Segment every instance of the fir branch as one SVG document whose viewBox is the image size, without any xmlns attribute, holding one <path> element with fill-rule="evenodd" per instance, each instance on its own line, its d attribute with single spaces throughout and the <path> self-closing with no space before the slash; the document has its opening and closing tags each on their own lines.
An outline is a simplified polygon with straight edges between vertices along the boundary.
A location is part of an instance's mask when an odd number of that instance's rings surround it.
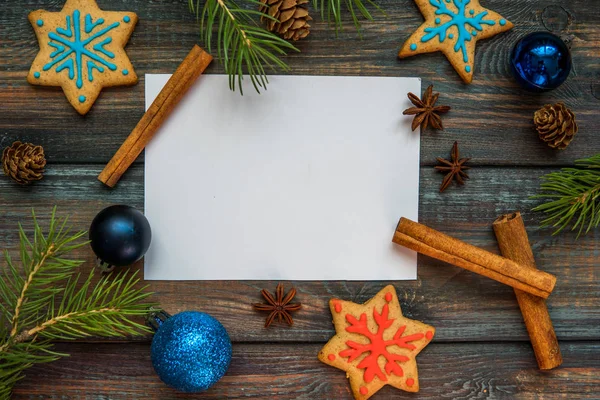
<svg viewBox="0 0 600 400">
<path fill-rule="evenodd" d="M 41 257 L 39 262 L 33 267 L 22 287 L 20 295 L 17 299 L 15 310 L 13 314 L 12 323 L 12 327 L 11 331 L 10 336 L 13 337 L 17 334 L 18 328 L 18 322 L 22 305 L 28 290 L 35 276 L 44 265 L 48 257 L 50 257 L 54 254 L 55 246 L 51 244 L 45 252 L 41 253 Z"/>
<path fill-rule="evenodd" d="M 52 346 L 48 341 L 38 341 L 34 342 L 15 343 L 8 349 L 0 351 L 0 399 L 6 399 L 10 398 L 10 394 L 13 386 L 24 377 L 23 371 L 37 363 L 48 363 L 67 355 L 54 352 L 51 350 Z"/>
<path fill-rule="evenodd" d="M 243 89 L 242 83 L 245 70 L 248 74 L 255 89 L 259 92 L 261 88 L 265 89 L 268 82 L 265 68 L 288 70 L 289 66 L 279 58 L 286 55 L 288 51 L 299 51 L 292 44 L 269 31 L 256 22 L 262 17 L 269 19 L 274 18 L 257 10 L 262 3 L 257 0 L 245 0 L 255 10 L 242 8 L 232 0 L 205 0 L 204 7 L 200 6 L 200 0 L 188 0 L 191 12 L 195 13 L 200 23 L 201 38 L 205 43 L 210 53 L 212 48 L 213 26 L 217 31 L 217 51 L 218 57 L 223 64 L 225 71 L 229 76 L 229 84 L 232 91 L 236 89 L 236 81 L 242 95 Z"/>
<path fill-rule="evenodd" d="M 6 290 L 12 289 L 20 294 L 9 300 L 7 305 L 13 312 L 6 310 L 7 315 L 12 314 L 11 319 L 12 328 L 10 334 L 11 339 L 18 333 L 20 323 L 25 324 L 31 324 L 36 322 L 40 316 L 38 311 L 57 291 L 54 284 L 71 276 L 75 268 L 81 265 L 83 261 L 69 260 L 63 259 L 62 256 L 71 251 L 87 243 L 72 244 L 87 233 L 82 231 L 71 235 L 66 227 L 69 218 L 57 219 L 55 213 L 57 208 L 54 208 L 50 218 L 49 234 L 44 237 L 33 210 L 32 215 L 34 226 L 34 238 L 33 243 L 29 241 L 23 228 L 19 223 L 20 251 L 21 262 L 27 278 L 22 278 L 6 252 L 5 253 L 10 272 L 10 277 L 7 273 L 4 280 L 11 286 L 0 286 L 0 291 L 10 297 Z"/>
<path fill-rule="evenodd" d="M 145 314 L 151 305 L 143 302 L 152 294 L 145 291 L 146 287 L 138 288 L 139 280 L 137 272 L 130 274 L 126 272 L 102 276 L 94 286 L 95 273 L 93 268 L 84 280 L 76 272 L 82 262 L 65 258 L 69 252 L 87 243 L 76 243 L 86 232 L 71 234 L 66 227 L 67 219 L 57 219 L 53 209 L 47 234 L 45 236 L 33 213 L 34 230 L 33 241 L 29 240 L 23 228 L 19 225 L 21 273 L 16 267 L 9 255 L 5 252 L 7 267 L 0 275 L 0 311 L 2 315 L 0 322 L 0 399 L 8 398 L 13 385 L 23 377 L 23 371 L 35 364 L 50 362 L 67 355 L 52 351 L 51 340 L 72 340 L 93 335 L 105 337 L 132 335 L 149 332 L 149 328 L 131 319 Z"/>
<path fill-rule="evenodd" d="M 342 3 L 344 3 L 345 8 L 349 13 L 356 28 L 360 35 L 361 24 L 360 19 L 361 17 L 367 20 L 371 21 L 374 19 L 368 8 L 370 6 L 385 15 L 385 13 L 377 3 L 373 0 L 313 0 L 313 7 L 321 14 L 321 18 L 334 26 L 336 33 L 343 28 L 342 13 Z"/>
<path fill-rule="evenodd" d="M 542 221 L 542 227 L 551 226 L 557 228 L 553 234 L 557 234 L 567 227 L 572 224 L 571 230 L 578 230 L 577 238 L 583 233 L 587 234 L 592 228 L 596 228 L 600 223 L 600 153 L 592 157 L 575 161 L 576 168 L 564 168 L 560 171 L 551 173 L 544 176 L 541 186 L 542 193 L 533 197 L 539 199 L 548 199 L 549 201 L 534 208 L 533 211 L 543 211 L 549 216 Z"/>
</svg>

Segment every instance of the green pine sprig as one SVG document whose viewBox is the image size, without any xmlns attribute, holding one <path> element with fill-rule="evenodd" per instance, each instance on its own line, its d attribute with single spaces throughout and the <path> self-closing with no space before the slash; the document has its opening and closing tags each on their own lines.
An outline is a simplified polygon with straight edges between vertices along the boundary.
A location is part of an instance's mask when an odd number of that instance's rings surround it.
<svg viewBox="0 0 600 400">
<path fill-rule="evenodd" d="M 144 302 L 151 293 L 145 291 L 146 287 L 138 288 L 139 279 L 137 273 L 129 274 L 125 272 L 103 276 L 94 285 L 95 273 L 93 268 L 84 279 L 78 271 L 83 261 L 66 258 L 70 252 L 86 244 L 80 240 L 87 232 L 71 233 L 67 226 L 68 218 L 57 218 L 54 209 L 51 216 L 48 231 L 44 234 L 33 212 L 33 240 L 29 239 L 21 225 L 19 225 L 20 250 L 19 255 L 20 269 L 5 250 L 6 268 L 0 272 L 0 399 L 8 398 L 13 387 L 24 375 L 25 370 L 35 364 L 50 362 L 67 355 L 52 350 L 52 340 L 72 340 L 89 336 L 110 337 L 141 334 L 150 330 L 132 319 L 146 314 L 151 305 Z"/>
<path fill-rule="evenodd" d="M 195 13 L 200 23 L 201 38 L 206 45 L 209 52 L 211 52 L 213 39 L 213 26 L 217 31 L 217 53 L 219 60 L 223 63 L 225 71 L 229 76 L 230 89 L 235 90 L 237 80 L 240 93 L 243 93 L 242 80 L 246 71 L 255 89 L 259 92 L 261 88 L 265 89 L 268 82 L 265 68 L 288 70 L 288 65 L 279 58 L 285 55 L 290 51 L 299 51 L 295 46 L 262 27 L 258 22 L 261 18 L 274 19 L 268 15 L 261 12 L 257 9 L 262 3 L 256 0 L 245 0 L 253 9 L 242 8 L 232 0 L 205 0 L 204 7 L 200 6 L 200 0 L 189 0 L 190 10 Z"/>
<path fill-rule="evenodd" d="M 578 230 L 577 238 L 583 233 L 587 234 L 590 230 L 597 227 L 600 223 L 600 153 L 592 157 L 575 161 L 576 168 L 563 168 L 558 172 L 554 172 L 542 177 L 543 181 L 541 185 L 542 193 L 533 197 L 533 198 L 550 200 L 534 208 L 533 211 L 543 211 L 549 216 L 542 221 L 542 227 L 551 226 L 557 228 L 553 234 L 557 234 L 572 224 L 571 230 Z"/>
<path fill-rule="evenodd" d="M 342 16 L 343 12 L 343 6 L 348 13 L 349 13 L 356 28 L 360 36 L 361 23 L 360 21 L 361 17 L 370 21 L 375 20 L 369 9 L 370 6 L 383 14 L 386 14 L 379 5 L 373 0 L 313 0 L 313 8 L 320 12 L 322 20 L 329 22 L 335 29 L 337 33 L 343 26 Z"/>
<path fill-rule="evenodd" d="M 275 20 L 275 18 L 258 10 L 265 4 L 259 0 L 244 0 L 244 7 L 232 0 L 188 0 L 188 7 L 200 23 L 200 37 L 211 53 L 216 30 L 216 41 L 217 55 L 229 77 L 230 90 L 235 90 L 237 86 L 243 95 L 243 77 L 247 73 L 257 93 L 266 88 L 268 83 L 267 69 L 288 71 L 289 67 L 281 58 L 289 53 L 299 51 L 294 45 L 266 29 L 260 23 L 261 18 Z M 361 19 L 374 20 L 369 8 L 373 8 L 385 14 L 374 0 L 313 0 L 313 6 L 321 15 L 322 19 L 327 21 L 335 28 L 336 34 L 343 26 L 342 13 L 348 11 L 360 35 Z"/>
</svg>

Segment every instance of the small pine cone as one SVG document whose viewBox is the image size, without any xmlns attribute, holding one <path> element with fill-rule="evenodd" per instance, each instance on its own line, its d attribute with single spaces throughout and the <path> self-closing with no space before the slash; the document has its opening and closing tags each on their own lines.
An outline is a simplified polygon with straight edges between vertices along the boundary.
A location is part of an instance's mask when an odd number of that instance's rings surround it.
<svg viewBox="0 0 600 400">
<path fill-rule="evenodd" d="M 33 181 L 42 179 L 46 161 L 43 148 L 40 146 L 36 146 L 30 143 L 23 143 L 16 141 L 9 147 L 5 148 L 2 154 L 2 164 L 4 173 L 18 183 L 24 185 L 31 183 Z"/>
<path fill-rule="evenodd" d="M 308 21 L 313 20 L 308 14 L 307 4 L 310 0 L 259 0 L 263 3 L 260 7 L 260 11 L 276 19 L 277 21 L 263 17 L 261 19 L 266 25 L 268 30 L 278 34 L 287 40 L 298 40 L 306 37 L 310 32 Z"/>
<path fill-rule="evenodd" d="M 565 149 L 573 139 L 578 130 L 577 124 L 575 120 L 575 115 L 562 103 L 558 103 L 553 105 L 548 104 L 534 113 L 534 121 L 539 137 L 551 147 L 559 149 Z"/>
</svg>

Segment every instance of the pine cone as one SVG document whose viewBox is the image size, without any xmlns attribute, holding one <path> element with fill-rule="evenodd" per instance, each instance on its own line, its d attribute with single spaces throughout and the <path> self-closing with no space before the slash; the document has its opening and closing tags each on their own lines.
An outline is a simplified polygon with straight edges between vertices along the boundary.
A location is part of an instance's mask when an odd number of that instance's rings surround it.
<svg viewBox="0 0 600 400">
<path fill-rule="evenodd" d="M 263 17 L 261 19 L 266 25 L 268 30 L 278 34 L 287 40 L 298 40 L 304 38 L 310 33 L 308 21 L 313 20 L 308 14 L 307 4 L 310 0 L 259 0 L 264 4 L 260 6 L 260 11 L 276 19 L 277 21 Z"/>
<path fill-rule="evenodd" d="M 534 121 L 539 137 L 551 147 L 559 149 L 565 149 L 573 139 L 578 130 L 578 127 L 575 120 L 575 115 L 562 103 L 558 103 L 553 105 L 548 104 L 534 113 Z"/>
<path fill-rule="evenodd" d="M 31 183 L 33 181 L 42 179 L 46 161 L 43 148 L 40 146 L 36 146 L 30 143 L 23 143 L 16 141 L 9 147 L 5 148 L 2 154 L 2 164 L 4 173 L 18 183 L 23 185 Z"/>
</svg>

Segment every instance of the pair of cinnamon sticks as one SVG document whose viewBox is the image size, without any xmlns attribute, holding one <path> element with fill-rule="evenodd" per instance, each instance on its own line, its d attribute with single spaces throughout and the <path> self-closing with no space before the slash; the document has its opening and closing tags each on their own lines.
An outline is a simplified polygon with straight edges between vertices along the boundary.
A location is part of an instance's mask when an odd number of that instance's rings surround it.
<svg viewBox="0 0 600 400">
<path fill-rule="evenodd" d="M 400 221 L 393 238 L 393 242 L 429 256 L 477 273 L 513 287 L 530 337 L 539 368 L 545 370 L 555 368 L 563 362 L 556 335 L 544 300 L 551 294 L 556 282 L 556 277 L 537 269 L 521 215 L 518 212 L 500 217 L 492 223 L 503 257 L 471 245 L 403 217 Z"/>
</svg>

